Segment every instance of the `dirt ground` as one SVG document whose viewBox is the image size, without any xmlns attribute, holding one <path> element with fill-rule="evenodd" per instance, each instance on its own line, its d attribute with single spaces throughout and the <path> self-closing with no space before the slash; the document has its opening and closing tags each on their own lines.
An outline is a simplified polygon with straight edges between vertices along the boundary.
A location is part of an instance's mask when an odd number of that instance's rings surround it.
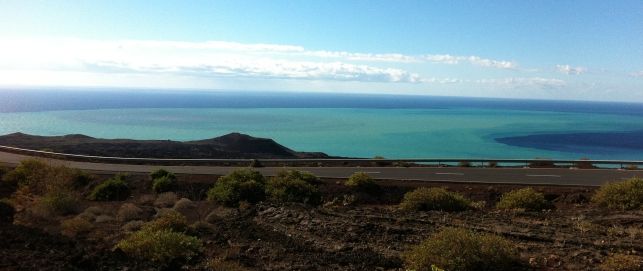
<svg viewBox="0 0 643 271">
<path fill-rule="evenodd" d="M 205 226 L 195 228 L 192 233 L 204 242 L 205 250 L 202 256 L 189 263 L 188 270 L 207 270 L 206 261 L 213 259 L 234 263 L 248 270 L 403 270 L 402 252 L 443 227 L 460 227 L 502 235 L 516 243 L 522 259 L 535 270 L 595 270 L 608 254 L 616 253 L 640 255 L 643 250 L 643 211 L 616 212 L 599 209 L 587 202 L 596 187 L 531 186 L 545 194 L 556 208 L 541 212 L 497 211 L 493 207 L 502 193 L 524 186 L 502 185 L 380 181 L 383 193 L 376 197 L 354 193 L 335 180 L 324 180 L 320 187 L 324 196 L 324 205 L 316 207 L 294 204 L 260 203 L 256 205 L 243 205 L 239 208 L 227 208 L 204 200 L 205 192 L 217 177 L 198 175 L 179 176 L 180 187 L 176 194 L 194 201 L 195 207 L 181 212 L 193 223 L 201 221 Z M 124 236 L 123 223 L 115 219 L 96 222 L 92 231 L 87 234 L 71 238 L 60 235 L 60 221 L 74 216 L 34 219 L 27 210 L 16 214 L 14 224 L 0 224 L 0 270 L 154 270 L 154 265 L 130 260 L 121 252 L 112 248 Z M 432 211 L 426 212 L 403 212 L 396 207 L 404 193 L 420 186 L 440 186 L 459 192 L 478 203 L 479 209 L 456 213 Z M 149 189 L 151 183 L 146 176 L 132 176 L 135 192 L 128 201 L 143 209 L 150 218 L 159 209 L 153 203 L 156 196 Z M 115 217 L 118 209 L 124 202 L 99 203 L 87 201 L 81 207 L 99 206 L 107 216 Z"/>
</svg>

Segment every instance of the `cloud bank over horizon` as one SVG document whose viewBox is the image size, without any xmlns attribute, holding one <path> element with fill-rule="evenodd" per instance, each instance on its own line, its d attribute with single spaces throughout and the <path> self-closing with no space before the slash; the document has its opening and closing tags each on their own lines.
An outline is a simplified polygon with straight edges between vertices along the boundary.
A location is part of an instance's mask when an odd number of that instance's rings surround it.
<svg viewBox="0 0 643 271">
<path fill-rule="evenodd" d="M 596 83 L 565 77 L 569 75 L 586 75 L 588 67 L 556 64 L 555 70 L 519 65 L 516 60 L 496 59 L 482 56 L 430 53 L 415 55 L 396 53 L 376 53 L 321 50 L 313 50 L 296 45 L 228 42 L 224 41 L 206 41 L 202 42 L 147 40 L 101 40 L 66 38 L 50 39 L 0 39 L 0 85 L 33 85 L 94 86 L 178 88 L 220 88 L 257 90 L 348 91 L 380 93 L 505 97 L 605 99 L 601 93 L 587 96 L 587 84 L 596 87 Z M 614 80 L 607 80 L 610 88 L 618 92 L 629 90 L 620 86 L 612 86 Z M 635 78 L 642 77 L 639 72 L 624 73 L 623 77 Z M 576 97 L 581 92 L 584 96 Z M 551 96 L 560 92 L 566 93 Z"/>
</svg>

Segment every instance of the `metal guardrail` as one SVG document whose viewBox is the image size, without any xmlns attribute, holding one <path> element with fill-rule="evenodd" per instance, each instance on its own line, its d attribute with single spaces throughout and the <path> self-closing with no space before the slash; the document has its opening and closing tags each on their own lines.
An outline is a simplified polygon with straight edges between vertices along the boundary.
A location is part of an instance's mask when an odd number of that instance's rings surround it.
<svg viewBox="0 0 643 271">
<path fill-rule="evenodd" d="M 526 166 L 536 164 L 555 164 L 578 165 L 582 164 L 599 165 L 619 165 L 622 169 L 624 165 L 633 165 L 638 166 L 643 165 L 643 161 L 637 160 L 571 160 L 549 159 L 503 159 L 481 158 L 413 158 L 391 159 L 365 158 L 335 158 L 321 159 L 317 158 L 287 159 L 191 159 L 149 158 L 113 157 L 71 154 L 34 150 L 0 145 L 0 150 L 5 150 L 10 152 L 55 158 L 90 161 L 113 162 L 123 162 L 146 163 L 152 162 L 189 163 L 249 163 L 255 161 L 262 162 L 283 163 L 300 163 L 304 162 L 313 163 L 375 163 L 379 164 L 402 163 L 425 163 L 441 165 L 445 165 L 453 163 L 470 163 L 472 167 L 477 163 L 482 166 L 491 163 L 523 164 Z"/>
</svg>

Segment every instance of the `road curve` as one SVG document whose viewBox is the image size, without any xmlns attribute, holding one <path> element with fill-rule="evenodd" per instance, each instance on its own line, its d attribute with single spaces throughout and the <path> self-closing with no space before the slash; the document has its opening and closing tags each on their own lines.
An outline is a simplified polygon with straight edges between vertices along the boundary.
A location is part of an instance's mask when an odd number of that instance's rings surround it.
<svg viewBox="0 0 643 271">
<path fill-rule="evenodd" d="M 337 178 L 345 178 L 356 172 L 366 172 L 376 179 L 415 180 L 431 182 L 469 182 L 492 183 L 533 184 L 572 185 L 597 186 L 608 182 L 620 180 L 638 176 L 643 177 L 643 170 L 593 169 L 567 169 L 555 168 L 541 169 L 519 168 L 457 168 L 409 167 L 411 168 L 394 167 L 297 167 L 298 170 L 308 171 L 320 177 Z M 196 166 L 167 166 L 97 163 L 38 158 L 44 159 L 55 165 L 63 165 L 89 171 L 135 173 L 147 173 L 162 167 L 176 173 L 223 175 L 235 169 L 234 167 Z M 0 162 L 10 164 L 16 164 L 25 159 L 34 157 L 25 155 L 4 152 L 0 152 Z M 268 177 L 285 168 L 279 167 L 256 168 Z"/>
</svg>

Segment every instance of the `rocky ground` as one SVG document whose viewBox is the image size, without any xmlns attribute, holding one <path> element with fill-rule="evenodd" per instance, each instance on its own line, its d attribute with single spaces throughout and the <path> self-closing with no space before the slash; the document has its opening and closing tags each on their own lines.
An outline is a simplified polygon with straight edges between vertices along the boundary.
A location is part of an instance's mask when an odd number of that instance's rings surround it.
<svg viewBox="0 0 643 271">
<path fill-rule="evenodd" d="M 203 200 L 203 192 L 210 184 L 211 176 L 182 176 L 182 189 L 176 193 L 178 198 L 184 197 L 192 199 L 191 207 L 180 211 L 193 223 L 199 222 L 192 230 L 206 245 L 202 256 L 190 263 L 190 270 L 208 270 L 207 261 L 216 260 L 233 263 L 248 270 L 402 270 L 402 253 L 410 246 L 418 243 L 442 227 L 460 227 L 503 235 L 517 244 L 523 260 L 537 270 L 595 270 L 607 255 L 614 253 L 639 254 L 643 251 L 643 211 L 616 212 L 597 209 L 586 201 L 592 187 L 535 187 L 547 195 L 556 208 L 544 212 L 496 211 L 492 207 L 500 194 L 517 187 L 509 185 L 407 183 L 381 181 L 385 193 L 376 199 L 349 193 L 333 180 L 326 180 L 322 186 L 324 206 L 313 207 L 300 204 L 281 204 L 264 203 L 227 208 Z M 35 219 L 26 212 L 17 213 L 15 224 L 3 224 L 0 229 L 0 270 L 153 270 L 154 266 L 128 260 L 122 252 L 113 249 L 114 244 L 124 236 L 124 222 L 118 220 L 116 212 L 123 202 L 96 203 L 85 202 L 83 208 L 91 206 L 99 207 L 104 213 L 101 220 L 96 219 L 92 232 L 72 238 L 60 235 L 60 220 L 70 217 Z M 437 212 L 402 212 L 396 205 L 404 192 L 421 185 L 426 186 L 446 186 L 451 190 L 460 192 L 478 202 L 478 209 L 459 213 Z M 140 177 L 136 193 L 127 202 L 135 204 L 144 210 L 144 216 L 149 218 L 160 209 L 173 206 L 174 202 L 159 206 L 158 197 L 148 192 L 149 182 Z"/>
</svg>

